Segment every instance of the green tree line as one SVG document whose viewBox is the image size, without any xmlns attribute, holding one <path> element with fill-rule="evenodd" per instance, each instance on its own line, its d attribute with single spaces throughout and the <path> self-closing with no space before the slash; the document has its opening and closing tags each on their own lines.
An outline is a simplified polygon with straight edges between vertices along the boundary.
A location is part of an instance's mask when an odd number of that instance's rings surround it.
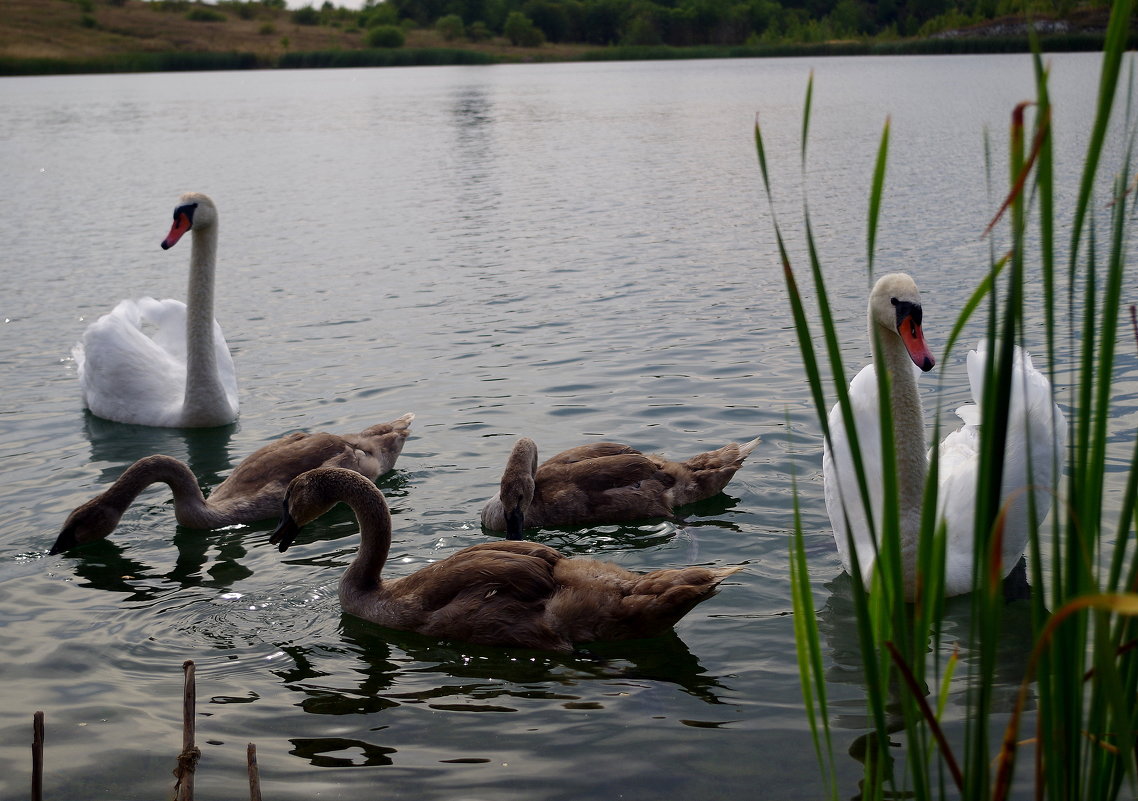
<svg viewBox="0 0 1138 801">
<path fill-rule="evenodd" d="M 360 28 L 395 27 L 436 28 L 448 41 L 506 36 L 513 44 L 532 46 L 546 42 L 600 45 L 667 45 L 679 47 L 714 45 L 749 45 L 792 42 L 803 43 L 926 36 L 949 28 L 964 28 L 1008 16 L 1028 14 L 1047 19 L 1062 19 L 1091 8 L 1109 9 L 1109 0 L 822 0 L 382 0 L 369 0 L 360 12 L 336 7 L 328 0 L 319 9 L 311 6 L 293 12 L 294 21 L 303 24 L 346 24 L 352 16 Z M 284 0 L 260 0 L 266 4 Z"/>
</svg>

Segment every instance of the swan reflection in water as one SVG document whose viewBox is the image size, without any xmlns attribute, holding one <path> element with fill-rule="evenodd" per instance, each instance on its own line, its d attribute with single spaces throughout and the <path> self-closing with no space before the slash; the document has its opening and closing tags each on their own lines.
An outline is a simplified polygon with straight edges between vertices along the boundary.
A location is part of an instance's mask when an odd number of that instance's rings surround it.
<svg viewBox="0 0 1138 801">
<path fill-rule="evenodd" d="M 126 602 L 152 602 L 179 589 L 206 587 L 225 591 L 254 572 L 240 561 L 247 555 L 245 540 L 249 532 L 248 527 L 238 531 L 206 532 L 177 526 L 173 538 L 178 557 L 172 569 L 161 571 L 135 557 L 137 550 L 125 548 L 110 540 L 102 540 L 69 554 L 69 569 L 82 581 L 78 586 L 126 594 Z"/>
<path fill-rule="evenodd" d="M 141 458 L 157 453 L 167 454 L 186 462 L 203 486 L 214 486 L 233 468 L 233 457 L 230 451 L 231 436 L 238 430 L 236 424 L 203 429 L 163 428 L 119 423 L 103 419 L 84 410 L 84 432 L 89 442 L 92 464 L 107 463 L 102 469 L 99 484 L 110 484 L 131 464 Z"/>
<path fill-rule="evenodd" d="M 478 719 L 467 726 L 496 725 L 486 715 L 518 714 L 537 725 L 564 725 L 564 714 L 619 706 L 621 717 L 661 717 L 670 710 L 666 699 L 677 689 L 713 707 L 728 704 L 729 688 L 707 672 L 674 631 L 650 639 L 590 645 L 571 654 L 466 644 L 382 627 L 345 613 L 339 620 L 339 641 L 312 645 L 283 644 L 272 671 L 286 688 L 304 696 L 297 704 L 306 714 L 336 717 L 335 732 L 326 737 L 291 738 L 291 753 L 319 767 L 337 767 L 389 765 L 399 747 L 414 748 L 413 742 L 423 734 L 417 723 L 407 730 L 407 718 L 390 718 L 400 706 L 425 707 L 435 713 L 478 713 Z M 356 657 L 351 670 L 327 671 L 333 653 L 341 666 L 345 650 Z M 445 761 L 488 761 L 482 756 L 465 756 Z M 394 728 L 406 731 L 406 740 L 395 739 Z"/>
<path fill-rule="evenodd" d="M 1027 582 L 1026 560 L 1022 558 L 1004 580 L 1004 602 L 998 627 L 1001 632 L 991 685 L 993 713 L 1009 712 L 1014 708 L 1034 643 L 1032 639 L 1030 588 Z M 823 638 L 830 665 L 826 675 L 827 684 L 851 685 L 860 691 L 866 684 L 858 637 L 853 594 L 856 590 L 850 576 L 843 572 L 827 584 L 830 594 L 824 606 L 818 610 L 819 632 Z M 954 673 L 958 679 L 980 669 L 980 652 L 968 646 L 971 627 L 971 602 L 968 596 L 947 598 L 939 643 L 941 672 L 954 649 L 959 661 Z M 865 763 L 871 750 L 884 759 L 887 772 L 896 756 L 889 748 L 877 749 L 873 720 L 863 693 L 859 692 L 855 699 L 830 701 L 831 724 L 834 728 L 863 732 L 850 741 L 848 752 L 855 761 Z M 971 683 L 956 681 L 945 709 L 956 708 L 960 714 L 946 713 L 942 721 L 950 730 L 962 724 L 967 713 Z M 904 722 L 897 693 L 909 692 L 905 687 L 894 686 L 892 699 L 886 709 L 886 725 L 890 732 L 904 731 Z M 1024 710 L 1030 712 L 1034 707 L 1034 693 L 1028 693 Z M 936 683 L 941 676 L 929 674 L 927 682 Z M 939 644 L 930 641 L 929 652 Z"/>
</svg>

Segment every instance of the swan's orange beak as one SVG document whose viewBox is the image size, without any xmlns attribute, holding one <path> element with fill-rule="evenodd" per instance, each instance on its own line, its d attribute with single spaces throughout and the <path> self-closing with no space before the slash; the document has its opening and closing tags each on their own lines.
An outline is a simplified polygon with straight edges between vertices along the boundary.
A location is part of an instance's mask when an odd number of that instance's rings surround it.
<svg viewBox="0 0 1138 801">
<path fill-rule="evenodd" d="M 192 221 L 189 215 L 183 211 L 179 210 L 175 212 L 173 224 L 166 238 L 162 241 L 161 246 L 163 250 L 168 249 L 177 243 L 182 236 L 192 228 Z"/>
<path fill-rule="evenodd" d="M 913 362 L 924 372 L 930 371 L 935 366 L 935 361 L 924 338 L 921 326 L 911 314 L 902 319 L 898 327 L 898 332 Z"/>
</svg>

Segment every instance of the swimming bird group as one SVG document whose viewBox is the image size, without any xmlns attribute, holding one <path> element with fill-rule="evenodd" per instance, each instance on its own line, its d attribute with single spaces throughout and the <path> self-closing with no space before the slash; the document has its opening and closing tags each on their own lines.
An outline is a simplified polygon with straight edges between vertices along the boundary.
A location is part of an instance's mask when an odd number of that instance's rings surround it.
<svg viewBox="0 0 1138 801">
<path fill-rule="evenodd" d="M 577 643 L 645 637 L 665 631 L 741 567 L 682 567 L 637 574 L 605 561 L 566 557 L 555 549 L 523 539 L 526 529 L 581 526 L 673 517 L 676 509 L 721 493 L 760 440 L 732 444 L 677 462 L 604 441 L 570 448 L 539 464 L 537 442 L 524 436 L 512 447 L 497 493 L 480 510 L 483 528 L 507 537 L 460 550 L 407 576 L 382 577 L 391 542 L 391 514 L 375 479 L 394 468 L 415 417 L 410 413 L 351 435 L 293 433 L 252 453 L 206 498 L 188 465 L 165 455 L 152 455 L 135 462 L 104 492 L 72 511 L 50 552 L 55 554 L 108 536 L 142 489 L 158 481 L 172 487 L 177 521 L 186 527 L 207 529 L 283 516 L 270 541 L 283 551 L 292 546 L 299 528 L 343 502 L 355 512 L 361 540 L 359 552 L 340 580 L 339 597 L 343 610 L 386 627 L 478 643 L 569 652 Z M 84 402 L 93 414 L 120 422 L 154 426 L 200 427 L 230 424 L 237 418 L 236 370 L 212 308 L 218 217 L 216 205 L 204 194 L 190 193 L 179 198 L 164 250 L 190 231 L 193 240 L 188 301 L 125 300 L 90 326 L 73 350 Z M 934 361 L 923 338 L 921 300 L 911 277 L 896 274 L 882 278 L 870 295 L 869 322 L 882 343 L 877 359 L 854 378 L 850 392 L 875 515 L 880 519 L 883 481 L 875 368 L 889 372 L 904 552 L 914 551 L 927 458 L 914 371 L 932 369 Z M 1027 538 L 1024 486 L 1049 484 L 1065 437 L 1066 423 L 1050 396 L 1050 385 L 1018 350 L 1013 383 L 1019 386 L 1005 481 L 1006 494 L 1017 497 L 1011 536 L 1005 535 L 1005 565 L 1010 571 Z M 941 503 L 937 511 L 948 520 L 948 594 L 969 591 L 971 579 L 971 532 L 978 420 L 974 409 L 963 409 L 964 426 L 941 444 Z M 874 571 L 874 542 L 852 478 L 849 440 L 838 411 L 833 412 L 823 459 L 826 501 L 843 566 L 851 570 L 850 544 L 867 578 Z M 983 347 L 968 357 L 974 397 L 982 396 Z M 1046 507 L 1046 493 L 1036 492 L 1037 508 Z"/>
</svg>

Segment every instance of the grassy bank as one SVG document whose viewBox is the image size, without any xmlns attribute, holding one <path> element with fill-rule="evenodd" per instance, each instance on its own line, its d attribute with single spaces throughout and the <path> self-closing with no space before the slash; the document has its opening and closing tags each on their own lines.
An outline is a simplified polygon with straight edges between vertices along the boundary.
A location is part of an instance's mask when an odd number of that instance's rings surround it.
<svg viewBox="0 0 1138 801">
<path fill-rule="evenodd" d="M 1027 51 L 1027 37 L 1011 35 L 992 36 L 980 31 L 950 38 L 899 39 L 809 43 L 775 43 L 747 46 L 637 47 L 547 43 L 532 47 L 515 46 L 502 37 L 448 41 L 434 29 L 408 28 L 403 48 L 368 48 L 365 34 L 350 10 L 326 24 L 299 24 L 291 10 L 245 4 L 242 15 L 228 7 L 185 2 L 144 2 L 140 0 L 0 0 L 0 75 L 14 75 L 380 66 L 403 66 L 592 60 L 629 60 L 856 55 L 936 54 Z M 1102 48 L 1102 34 L 1076 32 L 1045 37 L 1040 41 L 1045 51 L 1094 50 Z"/>
<path fill-rule="evenodd" d="M 527 62 L 646 60 L 734 58 L 828 57 L 837 56 L 1006 53 L 1025 53 L 1031 51 L 1025 38 L 991 37 L 980 39 L 930 39 L 881 42 L 844 42 L 750 46 L 653 47 L 619 46 L 581 50 L 570 54 L 547 51 L 531 54 L 500 54 L 472 49 L 448 47 L 337 49 L 287 52 L 269 55 L 252 52 L 141 52 L 113 53 L 89 58 L 0 57 L 0 76 L 101 73 L 232 70 L 457 65 L 478 65 Z M 1100 51 L 1102 36 L 1082 34 L 1051 37 L 1043 42 L 1044 52 Z M 1138 47 L 1138 38 L 1129 47 Z"/>
</svg>

